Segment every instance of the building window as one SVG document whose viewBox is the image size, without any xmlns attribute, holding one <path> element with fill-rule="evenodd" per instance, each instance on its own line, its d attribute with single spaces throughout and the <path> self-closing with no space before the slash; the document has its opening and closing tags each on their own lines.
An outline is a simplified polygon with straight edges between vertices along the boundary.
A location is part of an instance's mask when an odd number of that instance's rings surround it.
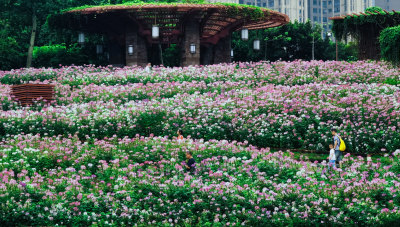
<svg viewBox="0 0 400 227">
<path fill-rule="evenodd" d="M 269 8 L 273 8 L 274 6 L 274 0 L 268 0 L 268 6 Z"/>
</svg>

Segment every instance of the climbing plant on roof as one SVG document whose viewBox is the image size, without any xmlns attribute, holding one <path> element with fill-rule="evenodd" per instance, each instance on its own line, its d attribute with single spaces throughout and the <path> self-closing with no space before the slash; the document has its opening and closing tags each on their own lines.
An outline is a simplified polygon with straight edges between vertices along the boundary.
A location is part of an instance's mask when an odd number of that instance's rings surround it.
<svg viewBox="0 0 400 227">
<path fill-rule="evenodd" d="M 333 21 L 333 25 L 332 29 L 337 39 L 342 40 L 347 38 L 350 36 L 358 41 L 359 49 L 359 59 L 374 59 L 378 60 L 380 58 L 379 37 L 381 31 L 385 28 L 395 26 L 400 24 L 400 12 L 392 11 L 394 12 L 389 12 L 378 7 L 370 7 L 365 10 L 365 12 L 355 13 L 349 15 L 331 18 Z"/>
<path fill-rule="evenodd" d="M 333 19 L 333 27 L 332 29 L 336 37 L 340 39 L 344 39 L 349 35 L 356 37 L 359 35 L 361 27 L 367 25 L 373 26 L 381 30 L 387 27 L 391 27 L 400 24 L 400 12 L 389 12 L 382 9 L 378 7 L 370 7 L 365 10 L 365 12 L 358 13 L 354 13 L 351 15 L 331 18 Z"/>
</svg>

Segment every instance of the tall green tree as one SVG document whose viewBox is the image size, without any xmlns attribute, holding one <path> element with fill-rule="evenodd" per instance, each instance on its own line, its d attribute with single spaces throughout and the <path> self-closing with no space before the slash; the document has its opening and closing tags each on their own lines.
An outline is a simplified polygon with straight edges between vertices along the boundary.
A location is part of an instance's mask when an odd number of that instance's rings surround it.
<svg viewBox="0 0 400 227">
<path fill-rule="evenodd" d="M 20 47 L 26 47 L 26 67 L 32 67 L 32 56 L 35 45 L 37 41 L 37 38 L 42 30 L 46 30 L 46 18 L 51 14 L 67 8 L 83 5 L 92 5 L 116 3 L 122 3 L 122 0 L 116 0 L 112 2 L 109 0 L 82 0 L 78 1 L 72 0 L 0 0 L 0 6 L 3 9 L 0 13 L 0 18 L 5 18 L 7 19 L 12 30 L 9 34 L 9 36 L 15 39 Z M 50 40 L 56 43 L 58 40 Z"/>
</svg>

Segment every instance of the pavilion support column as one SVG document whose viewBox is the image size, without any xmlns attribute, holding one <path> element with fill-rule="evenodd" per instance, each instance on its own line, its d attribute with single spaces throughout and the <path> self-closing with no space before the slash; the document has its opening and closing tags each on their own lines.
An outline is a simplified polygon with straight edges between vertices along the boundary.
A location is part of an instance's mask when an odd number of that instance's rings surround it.
<svg viewBox="0 0 400 227">
<path fill-rule="evenodd" d="M 184 33 L 184 37 L 182 45 L 182 59 L 181 63 L 183 67 L 193 65 L 199 65 L 200 63 L 200 31 L 199 22 L 195 20 L 188 20 L 185 25 Z M 196 46 L 196 53 L 191 53 L 190 50 L 190 45 L 193 44 Z"/>
<path fill-rule="evenodd" d="M 138 35 L 138 32 L 137 27 L 131 24 L 126 25 L 125 36 L 125 62 L 126 66 L 146 66 L 147 62 L 147 47 L 145 39 Z M 133 53 L 131 55 L 129 52 L 129 46 L 132 45 L 133 49 Z"/>
<path fill-rule="evenodd" d="M 218 43 L 214 46 L 214 64 L 226 63 L 230 63 L 231 61 L 231 35 L 228 35 L 227 37 L 220 39 Z"/>
</svg>

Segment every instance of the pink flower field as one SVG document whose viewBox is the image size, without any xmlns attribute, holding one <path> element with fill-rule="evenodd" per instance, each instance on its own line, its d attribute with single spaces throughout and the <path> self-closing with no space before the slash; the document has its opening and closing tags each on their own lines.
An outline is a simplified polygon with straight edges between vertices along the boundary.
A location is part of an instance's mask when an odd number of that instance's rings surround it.
<svg viewBox="0 0 400 227">
<path fill-rule="evenodd" d="M 400 224 L 400 90 L 400 70 L 382 62 L 350 62 L 295 61 L 287 62 L 234 63 L 199 67 L 175 68 L 154 67 L 150 73 L 141 68 L 131 67 L 121 68 L 88 66 L 82 67 L 63 67 L 59 69 L 23 69 L 0 72 L 0 226 L 7 226 L 77 226 L 151 226 L 216 226 L 239 225 L 252 226 L 391 225 Z M 311 162 L 305 155 L 298 158 L 286 149 L 305 149 L 328 153 L 328 144 L 332 143 L 331 128 L 337 128 L 347 147 L 342 169 L 328 169 L 327 162 Z M 55 85 L 56 98 L 49 106 L 40 100 L 33 106 L 22 108 L 10 94 L 12 84 L 43 83 Z M 192 175 L 185 170 L 186 151 L 191 151 L 196 161 L 196 170 Z M 364 160 L 367 153 L 383 156 L 371 162 Z M 181 142 L 175 139 L 177 129 L 182 129 L 185 140 Z"/>
</svg>

